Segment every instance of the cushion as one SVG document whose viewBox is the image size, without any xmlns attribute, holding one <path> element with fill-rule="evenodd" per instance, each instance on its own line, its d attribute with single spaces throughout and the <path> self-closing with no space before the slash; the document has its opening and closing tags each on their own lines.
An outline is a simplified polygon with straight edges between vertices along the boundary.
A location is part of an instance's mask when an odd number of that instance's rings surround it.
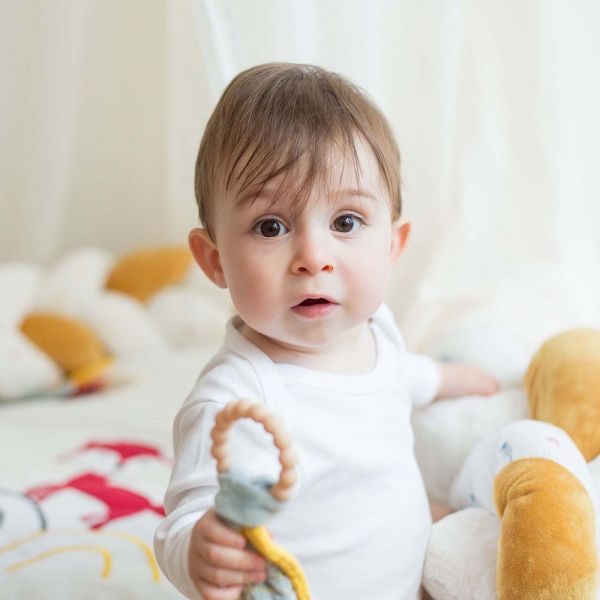
<svg viewBox="0 0 600 600">
<path fill-rule="evenodd" d="M 61 369 L 47 356 L 21 333 L 17 330 L 0 330 L 0 401 L 31 395 L 57 386 L 61 383 L 63 375 Z"/>
<path fill-rule="evenodd" d="M 30 313 L 22 322 L 20 328 L 25 336 L 67 373 L 71 372 L 101 361 L 105 355 L 104 347 L 100 340 L 92 330 L 84 324 L 71 318 L 49 313 Z"/>
<path fill-rule="evenodd" d="M 109 274 L 106 283 L 107 289 L 130 295 L 142 302 L 165 287 L 177 284 L 183 280 L 190 269 L 193 260 L 189 249 L 183 245 L 174 247 L 164 247 L 139 251 L 125 256 L 116 262 Z"/>
<path fill-rule="evenodd" d="M 78 318 L 82 316 L 87 306 L 104 288 L 106 278 L 114 259 L 108 252 L 97 248 L 85 247 L 71 250 L 48 269 L 41 281 L 35 305 L 35 309 L 40 312 L 50 312 Z"/>
<path fill-rule="evenodd" d="M 144 305 L 133 297 L 118 292 L 105 292 L 96 299 L 85 315 L 86 322 L 97 334 L 112 354 L 119 357 L 142 352 L 168 348 L 166 342 L 158 327 L 151 319 Z"/>
</svg>

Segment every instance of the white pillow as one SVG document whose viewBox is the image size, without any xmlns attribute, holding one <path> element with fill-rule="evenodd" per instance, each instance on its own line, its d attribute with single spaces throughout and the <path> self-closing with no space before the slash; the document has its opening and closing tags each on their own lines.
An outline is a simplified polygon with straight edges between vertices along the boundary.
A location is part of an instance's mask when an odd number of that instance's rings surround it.
<svg viewBox="0 0 600 600">
<path fill-rule="evenodd" d="M 166 349 L 167 345 L 164 337 L 150 317 L 144 305 L 132 297 L 118 292 L 103 292 L 89 305 L 82 319 L 94 330 L 111 353 L 119 357 L 123 357 L 141 352 Z"/>
<path fill-rule="evenodd" d="M 425 353 L 441 361 L 464 362 L 478 365 L 496 378 L 503 387 L 521 386 L 530 359 L 530 355 L 521 344 L 517 342 L 505 328 L 482 321 L 473 321 L 460 323 L 455 322 L 425 347 Z"/>
<path fill-rule="evenodd" d="M 439 360 L 477 364 L 497 378 L 502 387 L 500 392 L 492 396 L 475 396 L 435 401 L 413 413 L 413 426 L 415 437 L 415 452 L 428 492 L 433 499 L 447 503 L 450 484 L 458 472 L 469 451 L 481 437 L 512 421 L 527 418 L 527 403 L 523 383 L 524 375 L 529 363 L 529 356 L 521 343 L 516 340 L 507 327 L 494 324 L 484 310 L 475 311 L 471 314 L 461 316 L 447 325 L 442 332 L 427 344 L 426 353 Z"/>
<path fill-rule="evenodd" d="M 438 400 L 414 412 L 412 418 L 415 441 L 415 454 L 428 492 L 432 498 L 440 502 L 447 502 L 451 482 L 457 474 L 468 453 L 479 439 L 488 433 L 512 421 L 527 418 L 527 407 L 525 393 L 522 388 L 505 389 L 492 396 L 474 396 L 455 399 Z"/>
<path fill-rule="evenodd" d="M 230 308 L 226 305 L 217 304 L 214 299 L 199 291 L 193 291 L 189 289 L 167 288 L 153 296 L 149 301 L 147 307 L 150 316 L 169 342 L 176 347 L 186 347 L 205 344 L 212 344 L 223 338 L 226 323 L 231 314 Z"/>
<path fill-rule="evenodd" d="M 44 390 L 48 390 L 60 384 L 63 378 L 62 370 L 56 364 L 18 331 L 0 330 L 0 401 L 36 393 L 42 395 Z"/>
<path fill-rule="evenodd" d="M 480 507 L 471 507 L 452 514 L 439 521 L 433 526 L 430 536 L 423 573 L 423 585 L 435 600 L 496 600 L 496 570 L 497 548 L 500 520 Z"/>
<path fill-rule="evenodd" d="M 36 309 L 54 312 L 78 318 L 82 316 L 91 302 L 103 291 L 108 273 L 114 262 L 114 258 L 107 252 L 98 248 L 82 247 L 71 251 L 63 256 L 47 273 L 42 280 L 36 304 Z"/>
</svg>

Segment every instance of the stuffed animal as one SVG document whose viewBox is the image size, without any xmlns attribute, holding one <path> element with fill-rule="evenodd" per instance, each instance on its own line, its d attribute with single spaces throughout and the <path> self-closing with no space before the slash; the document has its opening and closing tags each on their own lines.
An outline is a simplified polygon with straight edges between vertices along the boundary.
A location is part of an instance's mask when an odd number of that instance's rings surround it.
<svg viewBox="0 0 600 600">
<path fill-rule="evenodd" d="M 526 431 L 541 430 L 544 442 L 556 449 L 556 458 L 566 451 L 575 458 L 570 462 L 532 454 L 522 458 L 511 454 L 517 449 L 501 441 L 503 436 L 487 436 L 509 457 L 503 462 L 498 461 L 497 474 L 487 484 L 499 520 L 477 506 L 473 497 L 472 506 L 447 517 L 434 526 L 424 573 L 425 585 L 435 600 L 497 598 L 501 600 L 594 600 L 598 597 L 599 579 L 596 490 L 585 461 L 593 461 L 600 453 L 600 329 L 574 329 L 554 336 L 543 343 L 531 361 L 525 375 L 525 388 L 522 403 L 528 407 L 529 420 L 506 425 L 506 414 L 500 431 Z M 471 452 L 449 489 L 450 498 L 466 476 Z M 478 590 L 475 578 L 484 582 Z"/>
<path fill-rule="evenodd" d="M 166 246 L 137 251 L 117 259 L 100 249 L 84 248 L 73 250 L 47 270 L 25 263 L 8 263 L 0 266 L 0 288 L 4 291 L 0 300 L 0 401 L 51 395 L 66 396 L 95 390 L 107 384 L 110 366 L 115 359 L 151 350 L 162 351 L 174 347 L 192 346 L 221 338 L 224 324 L 230 313 L 228 303 L 198 277 L 189 250 L 181 246 Z"/>
<path fill-rule="evenodd" d="M 600 330 L 583 328 L 571 330 L 553 337 L 544 343 L 531 362 L 525 378 L 529 409 L 531 418 L 555 424 L 565 430 L 576 443 L 586 460 L 590 461 L 600 454 Z"/>
<path fill-rule="evenodd" d="M 67 387 L 71 393 L 89 391 L 102 386 L 104 374 L 112 362 L 112 357 L 107 354 L 105 349 L 98 337 L 90 328 L 74 319 L 51 313 L 29 313 L 20 325 L 21 332 L 60 367 L 68 379 Z"/>
<path fill-rule="evenodd" d="M 510 463 L 498 475 L 494 483 L 494 493 L 498 512 L 502 520 L 498 550 L 497 593 L 500 600 L 511 598 L 536 599 L 546 597 L 558 600 L 575 598 L 594 600 L 598 595 L 599 573 L 594 501 L 578 477 L 555 462 L 538 457 Z M 576 329 L 558 335 L 545 342 L 534 357 L 526 374 L 525 381 L 531 418 L 556 425 L 568 433 L 586 459 L 592 461 L 600 452 L 600 330 Z"/>
</svg>

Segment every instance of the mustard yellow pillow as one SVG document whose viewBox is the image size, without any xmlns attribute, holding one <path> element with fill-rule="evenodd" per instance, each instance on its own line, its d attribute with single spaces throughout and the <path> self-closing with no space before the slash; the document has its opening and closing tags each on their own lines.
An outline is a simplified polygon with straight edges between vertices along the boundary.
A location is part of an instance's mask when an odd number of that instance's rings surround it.
<svg viewBox="0 0 600 600">
<path fill-rule="evenodd" d="M 105 365 L 109 360 L 100 340 L 92 330 L 82 323 L 64 316 L 51 313 L 29 313 L 21 323 L 20 328 L 23 334 L 33 343 L 37 346 L 68 374 L 84 369 L 88 370 L 92 368 L 98 370 L 93 365 Z"/>
<path fill-rule="evenodd" d="M 192 263 L 192 257 L 188 248 L 184 246 L 166 247 L 144 250 L 129 254 L 120 259 L 115 265 L 107 277 L 106 289 L 112 290 L 124 293 L 134 297 L 143 302 L 165 287 L 179 283 L 184 279 L 188 272 Z"/>
</svg>

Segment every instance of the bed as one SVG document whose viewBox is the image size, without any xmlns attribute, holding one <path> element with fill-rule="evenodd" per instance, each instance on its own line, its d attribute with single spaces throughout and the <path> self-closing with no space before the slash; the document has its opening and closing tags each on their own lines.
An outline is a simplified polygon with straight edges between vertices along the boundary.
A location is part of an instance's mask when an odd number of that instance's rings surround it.
<svg viewBox="0 0 600 600">
<path fill-rule="evenodd" d="M 19 599 L 58 597 L 66 599 L 182 598 L 159 570 L 151 548 L 154 531 L 163 515 L 162 503 L 172 464 L 171 431 L 172 419 L 205 362 L 219 346 L 216 339 L 193 349 L 155 350 L 120 359 L 112 374 L 114 385 L 104 391 L 70 398 L 43 397 L 0 404 L 0 586 L 2 598 Z M 425 574 L 427 584 L 437 600 L 452 598 L 453 584 L 462 589 L 457 579 L 472 579 L 473 598 L 485 599 L 477 585 L 493 590 L 494 547 L 497 524 L 492 516 L 484 514 L 450 516 L 435 526 Z M 442 498 L 448 482 L 439 478 L 440 465 L 429 463 L 432 445 L 437 446 L 436 456 L 445 455 L 444 469 L 450 476 L 458 455 L 469 449 L 460 422 L 448 420 L 449 409 L 468 416 L 479 425 L 470 432 L 474 440 L 485 429 L 514 416 L 520 404 L 519 392 L 511 390 L 493 400 L 496 409 L 489 415 L 475 399 L 441 402 L 415 415 L 416 449 L 430 491 Z M 455 555 L 452 540 L 461 545 L 464 553 L 479 552 L 486 565 L 485 576 Z M 440 420 L 446 422 L 446 436 L 440 436 Z"/>
<path fill-rule="evenodd" d="M 103 337 L 117 359 L 110 378 L 112 385 L 94 393 L 65 398 L 35 393 L 32 398 L 0 402 L 0 594 L 3 599 L 55 598 L 79 599 L 178 598 L 182 597 L 160 572 L 152 550 L 153 534 L 163 514 L 162 503 L 172 464 L 171 429 L 173 418 L 203 365 L 218 348 L 229 309 L 222 311 L 222 297 L 211 299 L 205 283 L 191 278 L 182 289 L 169 291 L 144 306 L 107 294 L 103 287 L 110 260 L 97 252 L 81 251 L 56 266 L 47 279 L 48 299 L 77 308 L 79 300 L 92 297 L 102 319 L 87 319 Z M 414 415 L 416 453 L 431 497 L 444 502 L 450 481 L 473 442 L 492 428 L 524 416 L 525 399 L 520 380 L 533 349 L 549 334 L 577 323 L 572 309 L 557 293 L 549 294 L 539 281 L 533 288 L 539 296 L 525 298 L 518 285 L 512 295 L 505 290 L 495 295 L 496 301 L 442 303 L 433 298 L 415 321 L 431 323 L 429 335 L 422 335 L 421 349 L 439 358 L 480 362 L 503 382 L 506 388 L 494 400 L 474 398 L 438 402 Z M 468 508 L 435 524 L 424 572 L 425 583 L 435 600 L 483 600 L 494 598 L 494 575 L 497 522 L 493 516 Z M 0 289 L 12 290 L 13 297 L 0 297 L 0 331 L 18 323 L 26 307 L 34 304 L 30 298 L 42 287 L 33 271 L 0 271 Z M 10 370 L 10 346 L 4 346 L 2 369 Z M 186 337 L 198 321 L 202 325 L 193 345 Z M 159 324 L 170 333 L 163 342 L 158 335 Z M 594 469 L 600 492 L 600 459 Z M 442 322 L 452 322 L 454 329 L 443 331 Z M 573 286 L 564 285 L 556 289 L 572 290 Z M 554 290 L 557 276 L 549 278 Z M 192 311 L 191 298 L 199 301 Z"/>
<path fill-rule="evenodd" d="M 163 514 L 162 501 L 172 464 L 170 431 L 172 419 L 203 364 L 216 348 L 147 353 L 121 362 L 115 370 L 117 384 L 103 392 L 67 399 L 43 398 L 0 405 L 0 586 L 2 598 L 60 598 L 64 599 L 129 598 L 177 598 L 181 597 L 160 572 L 152 551 L 153 533 Z"/>
</svg>

